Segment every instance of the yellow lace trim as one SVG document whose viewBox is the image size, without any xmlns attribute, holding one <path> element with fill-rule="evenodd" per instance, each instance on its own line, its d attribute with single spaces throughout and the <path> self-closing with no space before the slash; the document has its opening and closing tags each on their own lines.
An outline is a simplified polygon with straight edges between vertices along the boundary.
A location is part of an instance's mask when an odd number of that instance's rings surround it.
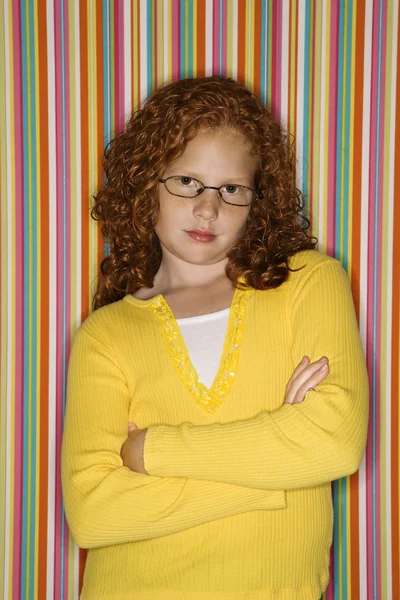
<svg viewBox="0 0 400 600">
<path fill-rule="evenodd" d="M 198 380 L 198 375 L 191 361 L 178 324 L 168 304 L 161 295 L 151 304 L 151 308 L 156 318 L 161 324 L 164 338 L 172 361 L 179 373 L 181 380 L 199 406 L 209 413 L 213 413 L 220 407 L 231 390 L 239 359 L 244 328 L 244 319 L 246 311 L 248 298 L 253 290 L 240 290 L 236 289 L 229 314 L 228 326 L 220 364 L 216 377 L 210 389 Z"/>
</svg>

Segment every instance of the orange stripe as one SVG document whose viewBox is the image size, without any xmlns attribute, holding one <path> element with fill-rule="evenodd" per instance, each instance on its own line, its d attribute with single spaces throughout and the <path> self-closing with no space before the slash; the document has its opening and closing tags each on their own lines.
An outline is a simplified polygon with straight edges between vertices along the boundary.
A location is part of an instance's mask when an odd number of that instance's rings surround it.
<svg viewBox="0 0 400 600">
<path fill-rule="evenodd" d="M 205 40 L 206 18 L 206 4 L 205 0 L 199 0 L 197 10 L 197 77 L 204 77 L 206 72 L 205 67 Z"/>
<path fill-rule="evenodd" d="M 362 160 L 362 127 L 363 105 L 363 83 L 365 12 L 365 0 L 358 0 L 356 11 L 356 27 L 354 77 L 354 125 L 353 182 L 353 197 L 352 220 L 353 225 L 352 236 L 352 258 L 351 283 L 357 318 L 359 322 L 360 298 L 360 267 L 361 233 L 360 225 L 361 219 Z M 350 522 L 351 526 L 350 537 L 350 569 L 352 596 L 356 600 L 360 599 L 359 534 L 359 475 L 357 471 L 350 479 Z"/>
<path fill-rule="evenodd" d="M 261 79 L 261 21 L 262 11 L 261 0 L 255 0 L 255 15 L 254 38 L 254 90 L 253 90 L 257 97 L 261 96 L 260 95 Z"/>
<path fill-rule="evenodd" d="M 49 155 L 48 136 L 48 83 L 47 66 L 48 62 L 47 47 L 46 0 L 39 0 L 37 15 L 38 19 L 38 39 L 39 113 L 40 165 L 40 209 L 41 231 L 40 237 L 41 259 L 41 274 L 40 278 L 41 300 L 40 374 L 40 409 L 39 484 L 38 529 L 38 581 L 37 594 L 38 598 L 46 598 L 47 544 L 48 492 L 48 442 L 49 428 L 48 403 L 49 395 L 48 384 L 49 362 L 49 270 L 49 232 L 50 228 L 49 217 L 49 170 L 48 159 Z"/>
<path fill-rule="evenodd" d="M 246 29 L 247 25 L 246 18 L 246 0 L 239 0 L 238 5 L 238 80 L 245 83 L 246 69 Z"/>
<path fill-rule="evenodd" d="M 399 417 L 399 354 L 400 332 L 400 237 L 395 233 L 393 243 L 393 265 L 392 344 L 392 372 L 391 376 L 392 392 L 391 447 L 391 496 L 392 512 L 391 516 L 392 528 L 392 598 L 400 598 L 400 563 L 399 540 L 400 523 L 399 518 L 399 435 L 398 427 Z M 394 213 L 393 222 L 394 232 L 398 231 L 400 226 L 400 100 L 400 77 L 397 77 L 396 95 L 397 103 L 396 109 L 395 138 L 394 192 Z M 399 36 L 397 52 L 397 73 L 400 73 L 400 38 Z"/>
</svg>

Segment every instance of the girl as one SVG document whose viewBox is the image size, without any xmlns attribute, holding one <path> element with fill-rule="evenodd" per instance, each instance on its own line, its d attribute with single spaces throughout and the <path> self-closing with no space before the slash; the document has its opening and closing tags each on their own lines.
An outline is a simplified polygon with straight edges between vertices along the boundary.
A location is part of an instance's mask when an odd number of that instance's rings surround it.
<svg viewBox="0 0 400 600">
<path fill-rule="evenodd" d="M 111 251 L 102 263 L 93 312 L 77 332 L 70 359 L 62 464 L 63 490 L 67 520 L 77 543 L 88 550 L 82 599 L 192 599 L 209 598 L 318 599 L 327 586 L 332 527 L 331 481 L 357 471 L 364 450 L 367 430 L 368 388 L 366 371 L 348 279 L 339 262 L 314 250 L 315 241 L 306 234 L 309 223 L 301 214 L 302 198 L 295 186 L 293 156 L 280 127 L 251 91 L 230 79 L 213 77 L 175 82 L 156 91 L 106 150 L 104 164 L 108 182 L 95 198 L 94 217 L 100 220 Z"/>
</svg>

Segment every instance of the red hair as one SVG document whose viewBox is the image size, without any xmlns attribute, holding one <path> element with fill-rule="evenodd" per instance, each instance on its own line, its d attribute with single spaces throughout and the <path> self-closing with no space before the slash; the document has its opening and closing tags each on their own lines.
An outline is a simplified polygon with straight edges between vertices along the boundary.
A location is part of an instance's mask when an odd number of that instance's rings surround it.
<svg viewBox="0 0 400 600">
<path fill-rule="evenodd" d="M 295 184 L 295 170 L 293 150 L 280 126 L 260 100 L 244 86 L 229 78 L 213 77 L 181 80 L 157 89 L 146 101 L 141 109 L 133 113 L 124 130 L 107 145 L 103 161 L 107 182 L 94 198 L 93 218 L 102 222 L 102 232 L 110 248 L 109 255 L 104 258 L 100 266 L 100 274 L 93 304 L 94 309 L 118 300 L 142 287 L 151 288 L 161 261 L 161 248 L 154 229 L 158 212 L 157 185 L 167 166 L 181 155 L 189 141 L 201 130 L 231 129 L 244 135 L 255 154 L 259 156 L 259 166 L 255 178 L 255 189 L 264 197 L 253 202 L 245 232 L 228 254 L 226 273 L 233 285 L 238 286 L 238 278 L 243 277 L 247 285 L 260 290 L 277 287 L 286 280 L 289 272 L 288 258 L 300 250 L 314 248 L 317 240 L 306 233 L 310 225 L 309 220 L 302 214 L 303 204 L 302 196 Z"/>
</svg>

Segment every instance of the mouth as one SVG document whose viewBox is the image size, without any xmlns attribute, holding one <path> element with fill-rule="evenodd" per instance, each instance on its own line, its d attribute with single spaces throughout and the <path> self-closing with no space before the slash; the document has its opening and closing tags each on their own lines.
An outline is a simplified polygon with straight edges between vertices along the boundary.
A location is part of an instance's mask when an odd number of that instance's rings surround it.
<svg viewBox="0 0 400 600">
<path fill-rule="evenodd" d="M 210 231 L 206 230 L 192 230 L 190 231 L 185 231 L 189 237 L 195 241 L 205 243 L 213 241 L 216 237 L 216 235 L 212 234 Z"/>
</svg>

